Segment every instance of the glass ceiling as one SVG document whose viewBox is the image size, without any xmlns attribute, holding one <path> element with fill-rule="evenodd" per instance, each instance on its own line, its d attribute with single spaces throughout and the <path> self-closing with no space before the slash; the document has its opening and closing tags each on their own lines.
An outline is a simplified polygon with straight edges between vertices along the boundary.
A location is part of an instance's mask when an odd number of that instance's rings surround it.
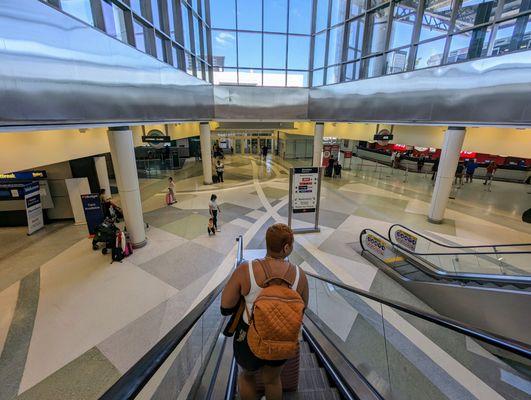
<svg viewBox="0 0 531 400">
<path fill-rule="evenodd" d="M 211 83 L 262 86 L 314 87 L 432 67 L 513 52 L 531 49 L 531 0 L 247 0 L 41 0 L 174 67 Z"/>
</svg>

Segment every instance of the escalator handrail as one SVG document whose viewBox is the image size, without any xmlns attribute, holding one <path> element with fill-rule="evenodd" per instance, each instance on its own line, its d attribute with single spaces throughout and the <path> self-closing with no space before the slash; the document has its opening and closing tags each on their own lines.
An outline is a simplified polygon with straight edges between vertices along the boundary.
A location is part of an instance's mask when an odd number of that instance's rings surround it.
<svg viewBox="0 0 531 400">
<path fill-rule="evenodd" d="M 394 245 L 399 246 L 399 244 L 395 243 L 391 234 L 392 230 L 396 227 L 400 227 L 405 229 L 429 241 L 430 242 L 442 247 L 454 249 L 461 249 L 484 248 L 512 247 L 521 247 L 530 246 L 531 248 L 531 243 L 498 244 L 492 245 L 450 245 L 439 242 L 434 239 L 401 224 L 394 224 L 389 227 L 388 233 L 388 240 Z M 492 252 L 480 253 L 476 252 L 470 253 L 441 253 L 450 255 L 455 254 L 531 254 L 531 249 L 526 251 L 510 252 Z M 439 255 L 439 253 L 429 253 L 429 255 Z"/>
<path fill-rule="evenodd" d="M 441 277 L 453 279 L 478 280 L 484 280 L 499 281 L 507 283 L 512 283 L 531 284 L 531 276 L 525 275 L 512 275 L 488 273 L 453 273 L 450 271 L 440 268 L 426 260 L 422 259 L 424 264 L 428 265 L 428 273 Z M 394 247 L 411 256 L 427 256 L 442 255 L 446 256 L 461 255 L 470 255 L 495 254 L 493 253 L 416 253 L 398 244 L 394 244 L 381 234 L 369 228 L 366 228 L 361 231 L 359 241 L 361 246 L 364 251 L 367 251 L 362 240 L 364 234 L 370 233 L 377 236 Z M 507 253 L 499 252 L 496 254 L 505 254 Z"/>
<path fill-rule="evenodd" d="M 305 270 L 305 274 L 313 278 L 330 284 L 363 297 L 392 308 L 451 330 L 482 341 L 527 359 L 531 359 L 531 347 L 527 344 L 482 330 L 476 328 L 453 319 L 429 313 L 420 309 L 401 302 L 388 299 L 374 294 L 358 288 L 353 287 L 344 283 L 320 276 Z"/>
<path fill-rule="evenodd" d="M 125 400 L 134 399 L 173 352 L 219 295 L 223 289 L 230 276 L 228 276 L 218 285 L 190 312 L 145 354 L 100 397 L 100 400 Z M 237 252 L 237 261 L 236 265 L 243 260 L 243 238 L 241 235 L 236 239 L 238 243 Z"/>
<path fill-rule="evenodd" d="M 457 255 L 455 256 L 470 255 L 489 255 L 512 254 L 531 254 L 531 250 L 527 251 L 501 251 L 479 252 L 453 252 L 439 253 L 435 252 L 425 253 L 416 252 L 412 251 L 393 241 L 388 237 L 384 236 L 370 228 L 364 228 L 360 234 L 360 243 L 362 243 L 361 239 L 364 233 L 369 232 L 373 233 L 383 239 L 387 242 L 403 251 L 416 256 L 450 256 Z M 473 248 L 476 246 L 471 246 L 467 247 L 465 246 L 462 248 Z M 483 247 L 494 247 L 489 245 Z M 439 243 L 434 241 L 432 242 L 437 244 Z M 526 245 L 524 244 L 520 244 L 521 246 Z M 448 248 L 454 248 L 453 246 Z"/>
</svg>

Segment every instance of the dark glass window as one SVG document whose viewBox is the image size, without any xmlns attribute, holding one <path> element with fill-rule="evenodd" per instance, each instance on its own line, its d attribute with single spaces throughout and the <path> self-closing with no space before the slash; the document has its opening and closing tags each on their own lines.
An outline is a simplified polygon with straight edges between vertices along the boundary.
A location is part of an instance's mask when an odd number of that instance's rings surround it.
<svg viewBox="0 0 531 400">
<path fill-rule="evenodd" d="M 61 0 L 60 4 L 62 10 L 71 15 L 93 26 L 94 26 L 94 23 L 90 1 L 91 0 Z"/>
<path fill-rule="evenodd" d="M 497 0 L 463 0 L 457 12 L 454 31 L 461 31 L 493 20 L 495 15 L 497 4 Z"/>
<path fill-rule="evenodd" d="M 386 61 L 385 74 L 392 74 L 406 71 L 410 47 L 404 47 L 406 48 L 396 50 L 391 52 L 387 53 L 386 57 Z"/>
<path fill-rule="evenodd" d="M 157 35 L 155 36 L 156 52 L 156 57 L 160 60 L 164 62 L 168 61 L 167 60 L 165 44 L 165 42 L 161 36 Z"/>
<path fill-rule="evenodd" d="M 351 0 L 350 9 L 350 16 L 353 17 L 361 14 L 365 12 L 366 10 L 365 4 L 365 0 Z"/>
<path fill-rule="evenodd" d="M 186 50 L 191 50 L 191 42 L 190 33 L 191 35 L 189 23 L 190 9 L 183 3 L 181 3 L 181 9 L 182 17 L 183 25 L 182 23 L 183 29 L 183 34 L 184 42 L 183 44 Z"/>
<path fill-rule="evenodd" d="M 446 39 L 444 36 L 443 38 L 424 43 L 418 45 L 416 53 L 415 64 L 415 69 L 420 69 L 428 67 L 437 66 L 441 64 L 443 56 Z"/>
<path fill-rule="evenodd" d="M 313 71 L 312 75 L 313 83 L 312 81 L 312 86 L 322 86 L 324 82 L 324 69 L 321 69 Z"/>
<path fill-rule="evenodd" d="M 127 43 L 127 35 L 125 21 L 124 11 L 120 7 L 113 3 L 108 0 L 102 0 L 101 2 L 106 32 L 111 36 L 116 38 L 126 43 Z"/>
<path fill-rule="evenodd" d="M 161 22 L 159 7 L 158 0 L 151 0 L 152 17 L 152 21 L 154 26 L 159 29 L 162 29 Z"/>
<path fill-rule="evenodd" d="M 364 26 L 364 18 L 363 17 L 350 21 L 348 24 L 349 33 L 348 38 L 347 56 L 347 60 L 353 60 L 361 57 L 362 51 L 363 40 Z"/>
<path fill-rule="evenodd" d="M 136 48 L 144 52 L 146 52 L 146 27 L 139 21 L 135 18 L 133 18 L 133 25 L 135 40 L 135 44 Z"/>
</svg>

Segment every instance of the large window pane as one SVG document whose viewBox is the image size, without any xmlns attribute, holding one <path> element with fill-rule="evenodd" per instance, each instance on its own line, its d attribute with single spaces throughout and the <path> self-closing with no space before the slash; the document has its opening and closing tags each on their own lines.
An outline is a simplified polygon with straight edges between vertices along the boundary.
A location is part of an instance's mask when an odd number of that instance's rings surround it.
<svg viewBox="0 0 531 400">
<path fill-rule="evenodd" d="M 328 57 L 328 65 L 332 65 L 340 63 L 342 60 L 343 40 L 344 24 L 339 26 L 331 29 L 330 32 L 329 44 Z"/>
<path fill-rule="evenodd" d="M 232 29 L 236 29 L 236 0 L 210 0 L 210 14 L 211 26 L 214 28 Z"/>
<path fill-rule="evenodd" d="M 326 31 L 315 36 L 314 51 L 313 69 L 320 68 L 324 66 L 325 51 L 326 43 Z"/>
<path fill-rule="evenodd" d="M 133 25 L 135 40 L 135 44 L 136 48 L 144 52 L 146 52 L 146 39 L 145 41 L 146 34 L 144 25 L 135 18 L 133 18 Z"/>
<path fill-rule="evenodd" d="M 151 0 L 152 15 L 153 19 L 153 23 L 156 28 L 161 29 L 161 21 L 159 9 L 158 0 Z"/>
<path fill-rule="evenodd" d="M 237 84 L 238 80 L 238 76 L 237 69 L 233 68 L 226 68 L 222 70 L 218 70 L 214 69 L 213 74 L 213 83 L 216 84 Z"/>
<path fill-rule="evenodd" d="M 204 79 L 203 67 L 203 63 L 196 59 L 196 77 L 202 80 Z"/>
<path fill-rule="evenodd" d="M 171 38 L 176 39 L 175 34 L 175 29 L 174 4 L 174 0 L 166 0 L 168 5 L 168 17 L 170 33 Z"/>
<path fill-rule="evenodd" d="M 367 46 L 368 53 L 374 53 L 383 51 L 385 46 L 388 16 L 389 14 L 389 7 L 386 7 L 370 13 L 368 21 L 369 24 Z"/>
<path fill-rule="evenodd" d="M 428 67 L 440 65 L 442 60 L 446 38 L 442 38 L 437 40 L 421 44 L 418 46 L 415 61 L 415 69 L 420 69 Z"/>
<path fill-rule="evenodd" d="M 335 25 L 345 20 L 346 10 L 346 5 L 347 1 L 345 0 L 332 0 L 331 11 L 331 26 Z"/>
<path fill-rule="evenodd" d="M 61 0 L 61 6 L 62 10 L 71 15 L 91 25 L 95 25 L 94 24 L 91 7 L 90 0 Z"/>
<path fill-rule="evenodd" d="M 369 78 L 381 76 L 383 73 L 384 62 L 384 58 L 383 54 L 378 56 L 369 58 L 363 60 L 364 70 L 364 77 Z"/>
<path fill-rule="evenodd" d="M 259 31 L 262 30 L 262 0 L 237 0 L 237 11 L 238 17 L 237 19 L 238 29 Z"/>
<path fill-rule="evenodd" d="M 158 35 L 155 36 L 156 52 L 156 57 L 160 60 L 164 62 L 167 62 L 166 49 L 164 44 L 164 40 Z"/>
<path fill-rule="evenodd" d="M 438 0 L 426 0 L 424 15 L 422 22 L 420 36 L 420 41 L 422 41 L 448 34 L 452 10 L 452 2 L 441 2 Z"/>
<path fill-rule="evenodd" d="M 505 0 L 501 17 L 509 17 L 517 14 L 531 9 L 531 2 L 528 0 L 517 0 L 509 1 Z"/>
<path fill-rule="evenodd" d="M 390 0 L 368 0 L 368 8 L 370 9 L 382 4 L 389 1 Z"/>
<path fill-rule="evenodd" d="M 264 3 L 264 31 L 277 32 L 287 32 L 287 0 L 265 0 Z"/>
<path fill-rule="evenodd" d="M 204 24 L 202 29 L 203 35 L 202 42 L 203 46 L 203 50 L 204 54 L 203 55 L 204 59 L 208 61 L 209 52 L 208 49 L 207 29 L 208 28 Z"/>
<path fill-rule="evenodd" d="M 130 0 L 130 5 L 132 10 L 138 15 L 143 15 L 143 9 L 142 11 L 141 1 L 143 0 Z"/>
<path fill-rule="evenodd" d="M 292 33 L 311 34 L 311 29 L 313 2 L 308 0 L 289 0 L 289 32 Z"/>
<path fill-rule="evenodd" d="M 238 85 L 257 86 L 262 86 L 262 71 L 254 69 L 244 69 L 240 68 L 238 71 Z"/>
<path fill-rule="evenodd" d="M 263 64 L 264 68 L 273 68 L 286 69 L 286 35 L 276 34 L 264 34 L 264 47 L 263 58 L 264 56 Z"/>
<path fill-rule="evenodd" d="M 172 48 L 173 64 L 176 68 L 179 68 L 181 64 L 182 60 L 184 56 L 183 50 L 178 47 L 174 45 Z"/>
<path fill-rule="evenodd" d="M 285 83 L 286 77 L 286 72 L 284 71 L 280 71 L 264 70 L 263 73 L 263 86 L 278 86 L 283 87 L 287 84 Z"/>
<path fill-rule="evenodd" d="M 194 15 L 193 18 L 194 23 L 193 27 L 194 31 L 194 36 L 195 54 L 199 56 L 202 56 L 201 47 L 201 38 L 202 36 L 200 23 L 198 18 Z"/>
<path fill-rule="evenodd" d="M 391 30 L 391 34 L 389 48 L 391 49 L 411 44 L 412 35 L 417 13 L 418 0 L 405 0 L 395 5 Z"/>
<path fill-rule="evenodd" d="M 312 86 L 321 86 L 323 85 L 324 73 L 324 69 L 319 69 L 321 70 L 317 70 L 313 71 L 313 79 Z"/>
<path fill-rule="evenodd" d="M 504 23 L 499 23 L 491 54 L 489 55 L 494 55 L 506 53 L 506 52 L 531 48 L 531 16 L 527 16 L 502 22 Z"/>
<path fill-rule="evenodd" d="M 362 51 L 363 40 L 364 24 L 364 18 L 362 17 L 348 23 L 349 34 L 348 37 L 347 60 L 353 60 L 361 57 Z"/>
<path fill-rule="evenodd" d="M 308 72 L 298 71 L 287 71 L 287 82 L 286 86 L 291 87 L 308 87 Z"/>
<path fill-rule="evenodd" d="M 402 72 L 406 71 L 407 67 L 407 63 L 409 55 L 409 46 L 407 48 L 396 50 L 387 54 L 386 58 L 386 62 L 385 73 L 390 74 Z"/>
<path fill-rule="evenodd" d="M 326 84 L 328 85 L 338 83 L 340 79 L 340 70 L 341 66 L 333 66 L 335 67 L 331 67 L 327 68 L 326 79 Z"/>
<path fill-rule="evenodd" d="M 261 54 L 262 50 L 261 41 L 261 34 L 255 33 L 248 33 L 238 32 L 238 58 L 239 56 L 238 64 L 240 67 L 257 68 L 261 68 Z"/>
<path fill-rule="evenodd" d="M 188 74 L 193 75 L 194 60 L 193 56 L 189 53 L 185 52 L 185 69 Z"/>
<path fill-rule="evenodd" d="M 299 69 L 308 70 L 309 68 L 310 38 L 311 37 L 303 36 L 299 36 L 289 35 L 288 40 L 288 69 Z"/>
<path fill-rule="evenodd" d="M 113 3 L 111 3 L 107 0 L 103 0 L 101 1 L 103 13 L 106 32 L 110 35 L 126 43 L 127 43 L 127 35 L 125 22 L 124 11 L 120 7 Z"/>
<path fill-rule="evenodd" d="M 461 34 L 452 35 L 451 40 L 447 63 L 451 63 L 477 58 L 481 56 L 486 56 L 491 30 L 484 27 L 485 28 L 478 29 Z"/>
<path fill-rule="evenodd" d="M 351 81 L 359 79 L 360 66 L 360 62 L 354 62 L 343 65 L 344 71 L 344 81 Z"/>
<path fill-rule="evenodd" d="M 212 41 L 213 61 L 214 65 L 221 67 L 229 66 L 230 67 L 237 67 L 236 33 L 234 32 L 212 30 Z"/>
<path fill-rule="evenodd" d="M 365 4 L 365 0 L 351 0 L 350 9 L 350 15 L 351 17 L 359 15 L 366 11 Z"/>
<path fill-rule="evenodd" d="M 464 0 L 458 10 L 455 25 L 455 31 L 460 31 L 493 20 L 496 12 L 497 0 Z"/>
<path fill-rule="evenodd" d="M 189 21 L 190 9 L 183 3 L 181 3 L 181 7 L 183 26 L 183 34 L 184 42 L 183 44 L 186 50 L 191 50 L 191 43 Z"/>
<path fill-rule="evenodd" d="M 317 0 L 316 18 L 316 23 L 315 32 L 319 32 L 327 27 L 328 16 L 329 0 Z"/>
</svg>

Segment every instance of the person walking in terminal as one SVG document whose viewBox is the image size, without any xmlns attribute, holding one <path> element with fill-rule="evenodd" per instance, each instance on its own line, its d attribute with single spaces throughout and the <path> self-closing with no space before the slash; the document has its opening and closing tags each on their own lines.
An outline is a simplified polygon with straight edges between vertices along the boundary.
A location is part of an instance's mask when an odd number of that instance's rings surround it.
<svg viewBox="0 0 531 400">
<path fill-rule="evenodd" d="M 459 162 L 456 169 L 455 178 L 455 184 L 458 184 L 458 180 L 461 187 L 463 184 L 463 176 L 464 168 L 464 163 L 460 162 Z"/>
<path fill-rule="evenodd" d="M 485 185 L 490 181 L 492 180 L 495 173 L 497 169 L 497 165 L 494 161 L 490 162 L 490 163 L 487 168 L 487 172 L 485 180 L 483 184 Z"/>
<path fill-rule="evenodd" d="M 222 293 L 221 310 L 222 315 L 233 315 L 229 324 L 232 329 L 225 334 L 234 335 L 233 346 L 235 359 L 242 370 L 238 378 L 238 392 L 242 400 L 253 400 L 257 399 L 256 382 L 256 373 L 261 373 L 265 389 L 265 399 L 270 400 L 282 400 L 281 370 L 288 359 L 297 356 L 299 344 L 298 339 L 304 311 L 308 303 L 309 292 L 307 279 L 302 269 L 285 260 L 292 253 L 294 240 L 293 231 L 287 225 L 278 223 L 269 227 L 266 233 L 266 241 L 267 253 L 265 258 L 241 263 L 232 274 Z M 270 311 L 275 309 L 274 318 L 267 318 L 274 314 Z M 276 320 L 282 322 L 275 325 Z M 265 347 L 262 343 L 269 343 Z"/>
<path fill-rule="evenodd" d="M 224 165 L 219 158 L 216 164 L 216 171 L 219 183 L 220 182 L 224 182 L 223 176 L 224 172 Z"/>
<path fill-rule="evenodd" d="M 473 160 L 469 160 L 466 166 L 466 172 L 465 179 L 465 183 L 472 183 L 474 173 L 478 165 L 477 164 L 475 159 L 471 159 Z"/>
<path fill-rule="evenodd" d="M 167 204 L 170 205 L 175 203 L 175 184 L 172 177 L 169 177 L 168 180 L 168 195 Z"/>
<path fill-rule="evenodd" d="M 330 155 L 328 162 L 328 165 L 325 171 L 325 176 L 328 177 L 332 177 L 334 166 L 336 161 L 333 156 L 334 155 Z"/>
<path fill-rule="evenodd" d="M 418 173 L 422 172 L 422 169 L 424 165 L 425 161 L 425 157 L 422 155 L 420 155 L 417 160 L 417 171 Z"/>
<path fill-rule="evenodd" d="M 265 161 L 267 158 L 268 150 L 268 146 L 266 145 L 265 144 L 262 148 L 262 155 Z"/>
<path fill-rule="evenodd" d="M 217 196 L 214 194 L 212 194 L 210 199 L 209 206 L 209 212 L 212 219 L 214 228 L 219 232 L 220 230 L 218 227 L 218 215 L 221 213 L 219 205 L 217 203 Z"/>
<path fill-rule="evenodd" d="M 431 180 L 434 181 L 438 170 L 439 160 L 440 159 L 436 159 L 433 164 L 432 169 L 432 176 Z"/>
</svg>

